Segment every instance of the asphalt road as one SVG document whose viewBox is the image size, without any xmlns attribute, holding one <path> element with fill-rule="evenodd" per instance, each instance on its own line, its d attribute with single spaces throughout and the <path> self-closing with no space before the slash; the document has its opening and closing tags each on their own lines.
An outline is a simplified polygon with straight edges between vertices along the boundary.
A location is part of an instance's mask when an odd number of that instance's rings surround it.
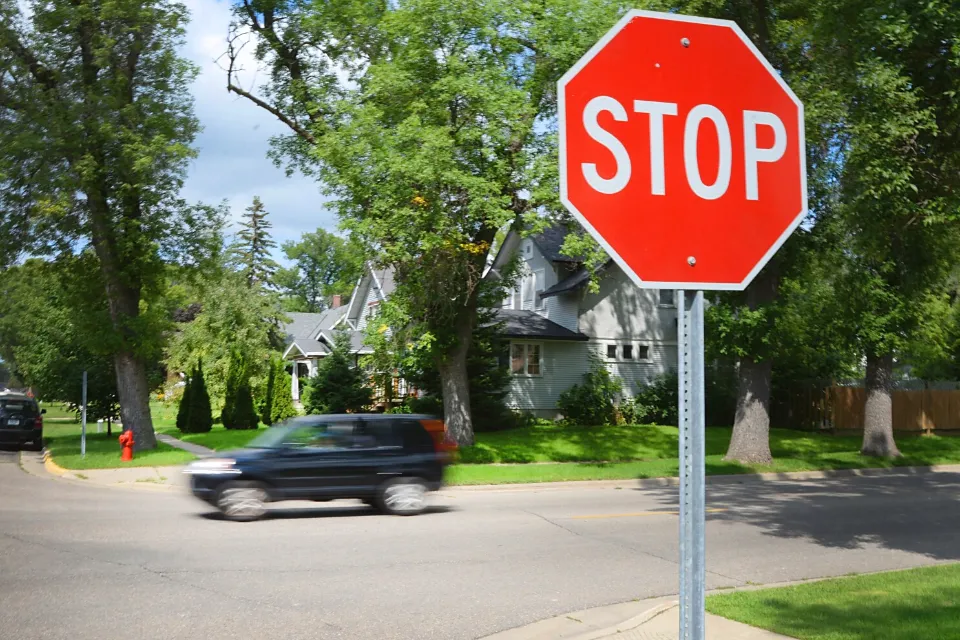
<svg viewBox="0 0 960 640">
<path fill-rule="evenodd" d="M 676 592 L 677 546 L 676 491 L 600 488 L 503 492 L 448 491 L 436 497 L 433 512 L 414 518 L 383 517 L 358 504 L 285 506 L 263 521 L 244 524 L 224 522 L 186 494 L 101 487 L 25 475 L 13 454 L 0 452 L 0 638 L 55 640 L 276 638 L 469 639 L 578 609 Z M 709 489 L 708 542 L 709 587 L 771 582 L 913 566 L 960 558 L 956 532 L 960 529 L 960 474 L 938 474 L 925 476 L 729 485 Z"/>
</svg>

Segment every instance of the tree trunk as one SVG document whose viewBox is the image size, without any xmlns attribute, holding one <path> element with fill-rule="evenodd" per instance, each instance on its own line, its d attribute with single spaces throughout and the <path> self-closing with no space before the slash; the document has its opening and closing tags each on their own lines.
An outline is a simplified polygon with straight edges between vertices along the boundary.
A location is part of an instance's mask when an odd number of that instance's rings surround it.
<svg viewBox="0 0 960 640">
<path fill-rule="evenodd" d="M 739 359 L 737 405 L 731 440 L 724 460 L 746 463 L 769 464 L 772 460 L 769 444 L 769 433 L 770 423 L 769 414 L 772 371 L 772 363 L 767 357 L 757 362 L 748 355 Z M 779 262 L 775 257 L 746 289 L 746 304 L 752 311 L 777 300 L 779 285 Z"/>
<path fill-rule="evenodd" d="M 772 372 L 772 361 L 755 362 L 746 357 L 740 360 L 738 375 L 739 385 L 734 427 L 731 440 L 725 459 L 744 463 L 769 464 L 772 460 L 769 444 L 769 409 Z"/>
<path fill-rule="evenodd" d="M 467 370 L 467 356 L 472 342 L 475 311 L 471 312 L 465 308 L 458 319 L 457 342 L 441 359 L 438 364 L 444 408 L 444 419 L 450 434 L 460 447 L 474 445 L 474 433 L 470 403 L 469 377 Z"/>
<path fill-rule="evenodd" d="M 892 458 L 901 456 L 894 439 L 892 420 L 892 381 L 893 359 L 892 354 L 878 355 L 868 352 L 866 367 L 866 401 L 864 413 L 864 435 L 861 453 L 868 456 Z"/>
<path fill-rule="evenodd" d="M 114 355 L 118 395 L 120 399 L 121 422 L 125 428 L 133 431 L 136 451 L 156 448 L 157 442 L 153 427 L 149 404 L 149 386 L 147 380 L 146 364 L 140 359 L 129 353 L 124 352 Z"/>
</svg>

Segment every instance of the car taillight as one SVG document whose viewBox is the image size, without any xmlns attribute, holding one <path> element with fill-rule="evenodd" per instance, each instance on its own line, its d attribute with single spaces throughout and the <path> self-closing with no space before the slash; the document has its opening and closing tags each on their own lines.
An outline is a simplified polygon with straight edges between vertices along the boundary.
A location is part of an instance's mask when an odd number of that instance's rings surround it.
<svg viewBox="0 0 960 640">
<path fill-rule="evenodd" d="M 38 429 L 42 429 L 43 425 L 43 420 L 42 416 L 37 416 L 35 419 L 35 428 Z"/>
<path fill-rule="evenodd" d="M 435 450 L 439 453 L 454 453 L 458 448 L 457 444 L 449 434 L 445 424 L 442 420 L 422 420 L 421 422 L 430 435 L 434 442 Z"/>
</svg>

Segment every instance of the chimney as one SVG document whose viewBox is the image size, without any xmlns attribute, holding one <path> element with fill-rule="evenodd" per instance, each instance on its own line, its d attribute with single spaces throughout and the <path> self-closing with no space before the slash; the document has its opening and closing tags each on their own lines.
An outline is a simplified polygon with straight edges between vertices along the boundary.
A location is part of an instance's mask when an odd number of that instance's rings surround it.
<svg viewBox="0 0 960 640">
<path fill-rule="evenodd" d="M 342 298 L 341 294 L 336 294 L 332 296 L 332 303 L 331 308 L 336 309 L 342 306 Z"/>
</svg>

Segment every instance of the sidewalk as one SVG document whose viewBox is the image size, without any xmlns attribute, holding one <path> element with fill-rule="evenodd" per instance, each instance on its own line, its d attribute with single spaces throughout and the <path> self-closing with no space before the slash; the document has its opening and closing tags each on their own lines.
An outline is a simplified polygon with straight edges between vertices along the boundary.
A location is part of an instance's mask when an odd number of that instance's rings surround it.
<svg viewBox="0 0 960 640">
<path fill-rule="evenodd" d="M 675 596 L 638 601 L 579 611 L 488 636 L 482 640 L 674 640 L 679 639 L 679 607 Z M 706 631 L 705 636 L 707 640 L 794 640 L 788 637 L 706 613 Z"/>
<path fill-rule="evenodd" d="M 79 484 L 115 487 L 124 487 L 149 490 L 176 491 L 186 488 L 188 484 L 183 473 L 184 466 L 165 466 L 161 467 L 135 466 L 101 469 L 71 470 L 59 467 L 44 450 L 43 454 L 25 452 L 21 452 L 20 459 L 21 468 L 29 474 L 41 477 L 54 477 Z M 169 435 L 157 434 L 157 440 L 174 447 L 182 449 L 199 456 L 215 453 L 212 449 L 198 445 L 181 441 Z"/>
</svg>

